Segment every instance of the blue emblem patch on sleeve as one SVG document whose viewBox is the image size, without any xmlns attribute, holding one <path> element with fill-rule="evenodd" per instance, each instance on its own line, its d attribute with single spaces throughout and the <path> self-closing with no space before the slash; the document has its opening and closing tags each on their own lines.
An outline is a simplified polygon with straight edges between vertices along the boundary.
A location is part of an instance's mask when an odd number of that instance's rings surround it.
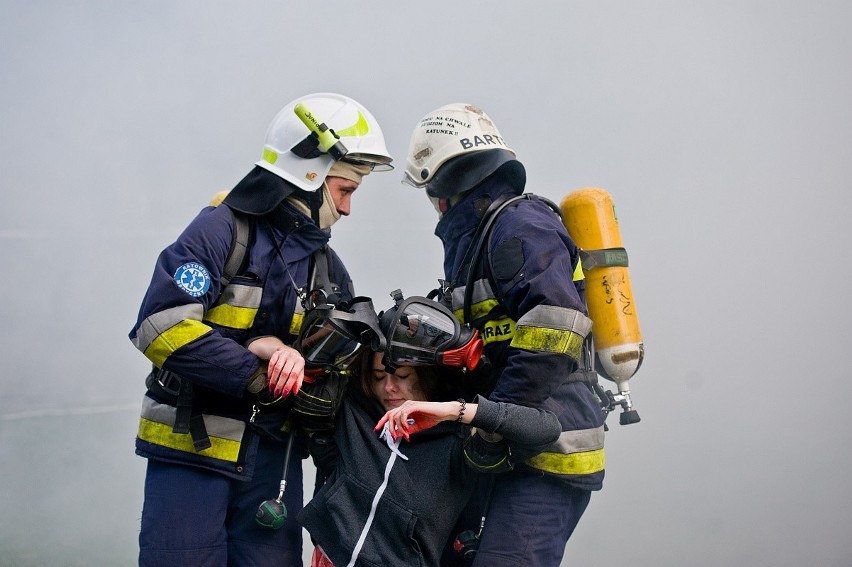
<svg viewBox="0 0 852 567">
<path fill-rule="evenodd" d="M 207 292 L 210 286 L 211 280 L 209 272 L 203 265 L 193 262 L 188 262 L 179 267 L 174 274 L 174 279 L 178 286 L 192 297 L 198 297 Z"/>
</svg>

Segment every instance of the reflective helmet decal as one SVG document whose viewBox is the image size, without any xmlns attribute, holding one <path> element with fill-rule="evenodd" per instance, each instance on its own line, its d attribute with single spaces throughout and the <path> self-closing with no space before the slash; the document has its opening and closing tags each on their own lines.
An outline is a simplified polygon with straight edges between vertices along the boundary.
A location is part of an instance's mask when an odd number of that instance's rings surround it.
<svg viewBox="0 0 852 567">
<path fill-rule="evenodd" d="M 367 135 L 370 129 L 368 123 L 363 114 L 359 110 L 358 115 L 358 119 L 355 123 L 348 127 L 337 131 L 337 134 L 342 137 L 345 136 L 363 136 Z"/>
</svg>

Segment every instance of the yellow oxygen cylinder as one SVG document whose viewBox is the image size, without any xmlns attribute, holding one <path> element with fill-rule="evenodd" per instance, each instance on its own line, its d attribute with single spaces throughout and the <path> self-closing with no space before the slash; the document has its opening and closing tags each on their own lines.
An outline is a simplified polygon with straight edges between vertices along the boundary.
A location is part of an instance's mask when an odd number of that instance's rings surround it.
<svg viewBox="0 0 852 567">
<path fill-rule="evenodd" d="M 586 283 L 586 296 L 589 314 L 593 322 L 592 333 L 595 351 L 596 372 L 617 385 L 618 395 L 607 392 L 609 409 L 622 405 L 621 425 L 639 421 L 638 413 L 632 408 L 628 381 L 639 368 L 644 357 L 644 347 L 628 271 L 627 253 L 624 249 L 612 197 L 605 189 L 590 187 L 577 190 L 567 195 L 560 204 L 564 224 L 570 236 L 581 249 L 581 257 Z"/>
</svg>

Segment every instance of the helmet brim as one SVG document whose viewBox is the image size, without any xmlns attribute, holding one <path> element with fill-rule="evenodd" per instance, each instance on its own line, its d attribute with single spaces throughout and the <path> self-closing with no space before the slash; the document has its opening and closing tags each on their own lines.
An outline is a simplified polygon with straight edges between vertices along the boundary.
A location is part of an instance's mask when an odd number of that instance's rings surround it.
<svg viewBox="0 0 852 567">
<path fill-rule="evenodd" d="M 500 149 L 495 149 L 468 153 L 453 158 L 442 164 L 434 174 L 429 182 L 424 185 L 429 196 L 443 199 L 447 199 L 457 194 L 469 191 L 491 175 L 505 164 L 511 161 L 516 161 L 514 153 L 508 150 Z"/>
</svg>

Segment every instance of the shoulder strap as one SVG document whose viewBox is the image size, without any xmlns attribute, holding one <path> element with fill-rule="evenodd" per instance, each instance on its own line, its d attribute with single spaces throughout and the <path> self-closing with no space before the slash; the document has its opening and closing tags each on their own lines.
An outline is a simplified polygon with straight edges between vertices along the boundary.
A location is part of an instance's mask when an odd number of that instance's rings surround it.
<svg viewBox="0 0 852 567">
<path fill-rule="evenodd" d="M 248 251 L 251 228 L 250 220 L 248 216 L 237 212 L 228 207 L 232 212 L 235 221 L 235 225 L 228 257 L 223 270 L 223 274 L 221 279 L 223 289 L 236 276 L 242 266 Z"/>
<path fill-rule="evenodd" d="M 325 245 L 313 253 L 311 261 L 312 265 L 310 273 L 309 287 L 308 292 L 313 293 L 320 290 L 324 293 L 326 303 L 335 304 L 341 300 L 341 286 L 336 282 L 332 281 L 333 261 L 329 245 Z"/>
<path fill-rule="evenodd" d="M 469 260 L 466 278 L 464 302 L 463 306 L 464 314 L 464 320 L 467 324 L 471 324 L 471 308 L 474 278 L 492 227 L 500 213 L 509 206 L 522 200 L 539 200 L 545 203 L 561 217 L 560 209 L 550 200 L 534 194 L 522 194 L 520 195 L 504 195 L 492 202 L 484 214 L 476 231 L 462 263 L 462 269 Z M 485 270 L 490 283 L 494 289 L 495 294 L 498 293 L 489 264 Z M 490 256 L 486 254 L 489 259 L 490 265 Z"/>
</svg>

